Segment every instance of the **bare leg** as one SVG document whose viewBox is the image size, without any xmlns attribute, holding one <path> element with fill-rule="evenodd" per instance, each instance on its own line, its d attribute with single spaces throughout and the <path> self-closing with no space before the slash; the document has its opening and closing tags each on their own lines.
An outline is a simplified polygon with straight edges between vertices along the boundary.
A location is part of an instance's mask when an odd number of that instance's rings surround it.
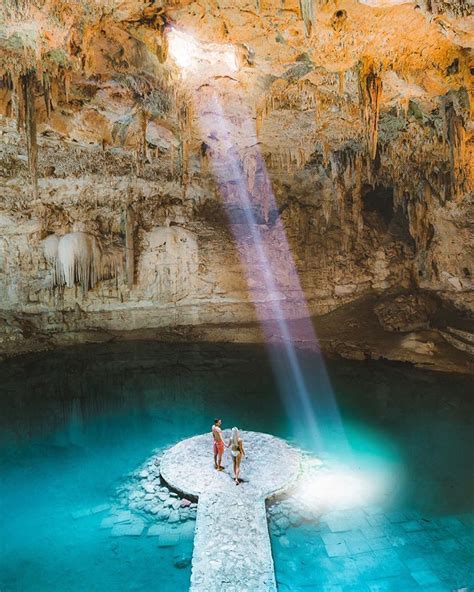
<svg viewBox="0 0 474 592">
<path fill-rule="evenodd" d="M 214 454 L 214 466 L 216 470 L 218 469 L 217 454 Z"/>
<path fill-rule="evenodd" d="M 237 484 L 238 484 L 237 473 L 237 458 L 233 456 L 233 465 L 234 475 L 234 479 L 236 483 Z"/>
<path fill-rule="evenodd" d="M 223 453 L 221 452 L 219 452 L 217 459 L 217 467 L 220 471 L 221 470 L 223 469 L 222 464 L 222 457 Z"/>
<path fill-rule="evenodd" d="M 237 483 L 239 483 L 240 467 L 241 459 L 241 455 L 240 453 L 236 459 L 236 477 Z"/>
</svg>

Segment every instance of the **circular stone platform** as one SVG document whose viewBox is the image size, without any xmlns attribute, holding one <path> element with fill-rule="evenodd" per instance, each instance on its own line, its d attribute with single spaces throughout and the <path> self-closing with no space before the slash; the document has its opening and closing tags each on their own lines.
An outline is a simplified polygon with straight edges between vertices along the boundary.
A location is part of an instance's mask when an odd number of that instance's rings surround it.
<svg viewBox="0 0 474 592">
<path fill-rule="evenodd" d="M 289 488 L 298 478 L 300 471 L 300 453 L 282 440 L 266 434 L 253 432 L 241 432 L 246 454 L 241 466 L 241 484 L 237 486 L 232 479 L 233 465 L 230 452 L 227 448 L 223 458 L 224 471 L 216 471 L 213 462 L 213 439 L 210 433 L 190 438 L 179 443 L 164 454 L 161 464 L 161 477 L 174 489 L 186 495 L 197 497 L 198 501 L 190 592 L 233 592 L 240 591 L 277 592 L 266 514 L 265 499 Z M 226 430 L 223 435 L 226 443 L 230 436 L 230 431 Z"/>
<path fill-rule="evenodd" d="M 241 462 L 241 487 L 257 497 L 264 499 L 282 492 L 295 482 L 299 475 L 301 458 L 299 451 L 291 447 L 283 440 L 264 433 L 241 431 L 246 455 Z M 229 484 L 236 487 L 231 478 L 233 470 L 232 457 L 228 448 L 224 453 L 222 463 L 226 470 L 220 473 L 213 468 L 213 436 L 209 433 L 184 440 L 173 447 L 164 454 L 161 464 L 161 476 L 171 488 L 185 495 L 199 497 L 204 491 L 224 489 Z M 223 434 L 226 444 L 230 437 L 230 430 L 224 430 Z"/>
</svg>

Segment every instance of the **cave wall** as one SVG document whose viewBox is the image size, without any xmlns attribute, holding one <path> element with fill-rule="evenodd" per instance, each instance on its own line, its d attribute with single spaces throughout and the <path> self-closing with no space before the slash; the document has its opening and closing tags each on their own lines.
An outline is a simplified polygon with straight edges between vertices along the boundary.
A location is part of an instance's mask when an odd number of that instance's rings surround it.
<svg viewBox="0 0 474 592">
<path fill-rule="evenodd" d="M 225 159 L 224 120 L 239 173 L 245 178 L 256 220 L 273 252 L 278 254 L 281 238 L 274 221 L 281 218 L 311 313 L 321 315 L 369 293 L 405 289 L 430 291 L 459 309 L 473 313 L 474 234 L 472 117 L 472 13 L 462 0 L 440 3 L 373 1 L 224 3 L 123 1 L 103 2 L 44 0 L 22 0 L 0 9 L 0 303 L 6 339 L 14 340 L 20 318 L 34 333 L 97 328 L 118 329 L 248 321 L 256 318 L 247 288 L 250 281 L 253 299 L 268 297 L 259 287 L 259 259 L 250 264 L 255 280 L 247 279 L 226 211 L 245 236 L 245 213 L 233 193 L 236 180 L 229 171 L 218 171 Z M 53 235 L 49 245 L 72 234 L 98 252 L 82 257 L 69 283 L 57 256 L 46 251 L 44 240 Z M 294 314 L 290 280 L 276 263 L 273 270 L 289 318 Z M 184 37 L 189 55 L 176 58 L 169 46 L 176 31 Z"/>
<path fill-rule="evenodd" d="M 115 329 L 213 322 L 238 322 L 254 320 L 254 311 L 248 297 L 247 283 L 238 248 L 233 239 L 220 193 L 209 177 L 204 188 L 199 177 L 187 187 L 185 196 L 181 183 L 172 180 L 164 184 L 158 181 L 120 176 L 90 174 L 64 178 L 40 176 L 39 187 L 41 198 L 32 207 L 27 180 L 19 182 L 16 176 L 6 183 L 9 209 L 0 219 L 1 230 L 0 291 L 3 310 L 27 315 L 42 330 L 77 329 L 96 326 Z M 327 221 L 319 196 L 311 196 L 304 205 L 283 182 L 275 178 L 281 212 L 270 212 L 270 218 L 280 215 L 293 252 L 301 283 L 312 313 L 321 314 L 371 291 L 411 284 L 413 246 L 409 237 L 399 235 L 376 214 L 362 233 L 351 223 L 345 224 L 335 207 Z M 117 276 L 99 282 L 94 289 L 83 290 L 78 281 L 73 287 L 54 285 L 54 265 L 46 258 L 43 241 L 52 235 L 63 236 L 75 232 L 84 232 L 99 238 L 103 251 L 113 246 L 121 255 L 123 264 Z M 126 257 L 125 214 L 130 207 L 134 213 L 133 238 L 135 276 L 130 284 L 124 270 Z M 269 245 L 277 254 L 281 235 L 270 222 L 262 225 Z M 260 262 L 256 256 L 250 265 L 257 286 L 254 297 L 268 298 L 264 288 L 259 293 Z M 274 271 L 278 288 L 284 293 L 292 283 L 276 265 Z M 248 231 L 243 213 L 239 224 L 244 234 Z M 287 305 L 287 315 L 291 315 L 291 293 Z"/>
</svg>

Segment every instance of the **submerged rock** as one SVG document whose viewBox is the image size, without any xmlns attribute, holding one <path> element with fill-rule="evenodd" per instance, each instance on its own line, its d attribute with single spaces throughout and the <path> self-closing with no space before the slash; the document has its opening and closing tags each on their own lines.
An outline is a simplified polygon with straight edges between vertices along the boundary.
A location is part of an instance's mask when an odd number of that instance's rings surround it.
<svg viewBox="0 0 474 592">
<path fill-rule="evenodd" d="M 187 567 L 191 565 L 191 558 L 187 556 L 181 556 L 174 558 L 173 563 L 176 568 L 181 569 L 187 568 Z"/>
</svg>

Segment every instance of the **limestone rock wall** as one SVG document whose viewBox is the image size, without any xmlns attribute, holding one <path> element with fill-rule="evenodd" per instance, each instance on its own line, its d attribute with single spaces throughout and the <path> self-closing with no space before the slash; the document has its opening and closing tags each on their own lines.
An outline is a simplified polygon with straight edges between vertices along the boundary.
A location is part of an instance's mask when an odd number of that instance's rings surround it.
<svg viewBox="0 0 474 592">
<path fill-rule="evenodd" d="M 181 185 L 174 183 L 163 184 L 136 181 L 131 187 L 128 177 L 104 180 L 96 175 L 73 180 L 40 180 L 40 193 L 45 195 L 37 205 L 23 204 L 24 185 L 9 184 L 11 210 L 0 219 L 2 234 L 1 245 L 0 286 L 2 309 L 27 314 L 44 329 L 48 329 L 46 318 L 58 318 L 54 312 L 79 310 L 70 329 L 93 325 L 118 328 L 148 327 L 152 325 L 254 320 L 253 308 L 248 300 L 247 283 L 240 256 L 225 219 L 225 210 L 218 194 L 204 191 L 201 186 L 191 187 L 183 199 Z M 413 248 L 408 238 L 399 239 L 388 227 L 371 228 L 348 245 L 344 230 L 336 219 L 324 234 L 319 227 L 308 223 L 308 214 L 298 201 L 290 201 L 282 216 L 295 257 L 302 285 L 313 312 L 321 314 L 368 292 L 410 283 Z M 113 247 L 124 261 L 116 276 L 98 282 L 95 287 L 84 291 L 77 280 L 75 287 L 53 284 L 54 267 L 45 254 L 44 239 L 54 233 L 60 237 L 73 232 L 82 232 L 96 238 L 103 252 Z M 124 215 L 129 206 L 136 213 L 133 234 L 135 272 L 132 284 L 125 274 L 126 244 Z M 278 253 L 280 235 L 269 225 L 265 231 L 269 242 Z M 276 268 L 273 273 L 282 292 L 289 287 L 289 279 Z M 257 257 L 250 264 L 258 290 L 261 271 Z M 122 315 L 116 323 L 110 314 L 100 315 L 121 310 Z M 315 203 L 312 208 L 317 220 L 319 208 Z M 248 231 L 242 215 L 242 233 Z M 53 327 L 59 330 L 61 321 L 53 321 Z M 264 299 L 268 296 L 262 287 L 260 297 Z M 87 313 L 94 315 L 92 321 L 87 321 Z M 130 320 L 124 313 L 131 310 Z"/>
<path fill-rule="evenodd" d="M 234 241 L 236 226 L 241 237 L 247 236 L 245 206 L 249 208 L 277 260 L 282 238 L 276 221 L 281 219 L 311 313 L 322 315 L 369 293 L 425 290 L 467 314 L 473 314 L 474 208 L 473 202 L 472 49 L 473 16 L 469 5 L 461 0 L 434 3 L 387 1 L 296 2 L 292 0 L 251 3 L 151 2 L 144 0 L 91 1 L 21 0 L 0 7 L 0 308 L 7 341 L 19 333 L 114 329 L 251 321 L 256 317 L 249 296 L 265 300 L 259 259 Z M 67 251 L 70 278 L 44 245 L 54 245 L 72 234 L 90 247 Z M 272 268 L 287 316 L 294 315 L 288 270 L 276 263 Z M 243 206 L 238 190 L 243 178 L 250 205 Z M 245 270 L 239 248 L 247 252 Z"/>
</svg>

